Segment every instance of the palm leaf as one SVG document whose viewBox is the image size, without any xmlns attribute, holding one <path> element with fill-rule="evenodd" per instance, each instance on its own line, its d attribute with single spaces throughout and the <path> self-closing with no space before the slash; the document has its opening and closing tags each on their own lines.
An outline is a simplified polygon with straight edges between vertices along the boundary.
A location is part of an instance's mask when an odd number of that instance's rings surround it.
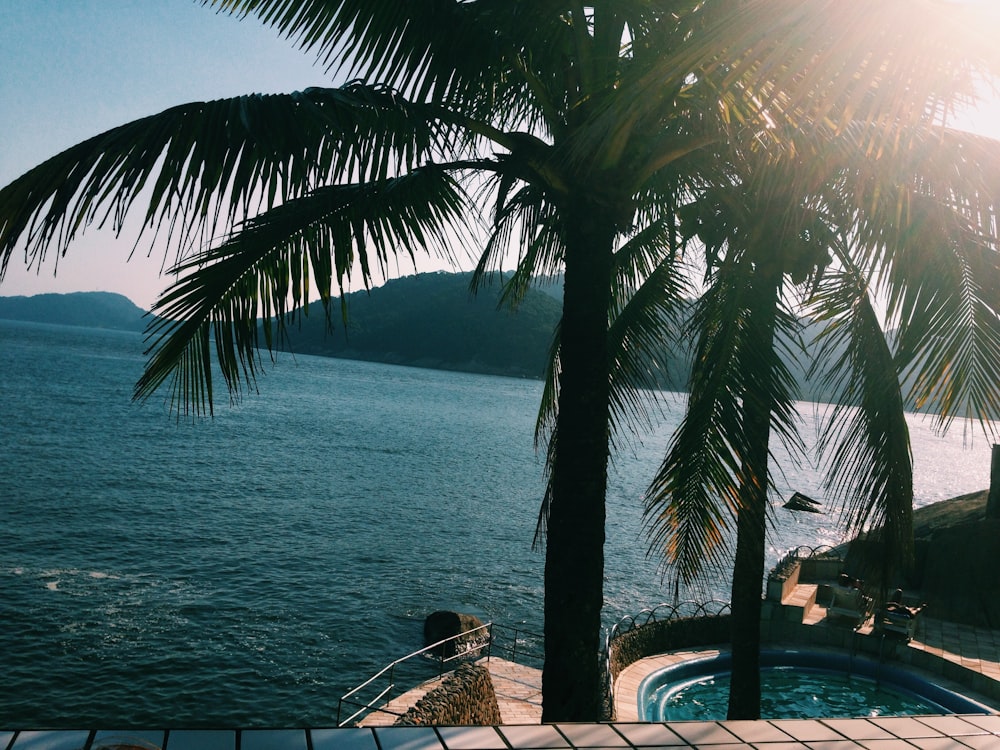
<svg viewBox="0 0 1000 750">
<path fill-rule="evenodd" d="M 820 348 L 815 371 L 822 383 L 833 389 L 833 406 L 824 424 L 818 445 L 825 462 L 826 485 L 833 498 L 840 504 L 848 532 L 854 535 L 868 530 L 879 552 L 870 561 L 868 576 L 874 584 L 887 584 L 898 565 L 907 562 L 912 551 L 912 460 L 898 369 L 861 276 L 842 255 L 847 270 L 827 278 L 812 301 L 818 320 L 827 324 L 819 339 Z"/>
<path fill-rule="evenodd" d="M 212 409 L 213 394 L 209 339 L 214 336 L 216 357 L 229 392 L 239 394 L 241 383 L 253 384 L 259 365 L 258 324 L 262 322 L 267 349 L 273 349 L 272 317 L 281 332 L 286 317 L 308 302 L 309 289 L 315 283 L 324 307 L 328 306 L 334 281 L 341 289 L 356 260 L 361 264 L 364 284 L 370 283 L 373 262 L 383 269 L 390 254 L 405 252 L 413 259 L 417 251 L 435 247 L 446 254 L 450 237 L 445 229 L 459 224 L 468 208 L 463 193 L 442 165 L 418 169 L 404 176 L 372 183 L 326 186 L 251 219 L 220 246 L 195 256 L 175 270 L 183 276 L 159 299 L 153 309 L 159 316 L 148 329 L 151 357 L 135 391 L 136 398 L 147 398 L 171 375 L 173 403 L 200 412 Z"/>
<path fill-rule="evenodd" d="M 409 104 L 387 89 L 350 85 L 341 89 L 313 89 L 289 95 L 250 96 L 178 106 L 105 132 L 51 158 L 0 190 L 0 277 L 4 273 L 14 248 L 23 240 L 29 262 L 43 263 L 47 250 L 65 253 L 72 240 L 90 223 L 108 223 L 119 233 L 136 201 L 148 202 L 142 216 L 142 230 L 165 230 L 178 247 L 178 259 L 262 206 L 266 208 L 304 194 L 316 186 L 344 176 L 365 179 L 382 179 L 432 155 L 432 147 L 449 141 L 430 111 Z"/>
<path fill-rule="evenodd" d="M 535 428 L 535 448 L 542 444 L 546 444 L 546 460 L 545 464 L 546 486 L 536 523 L 533 547 L 539 548 L 545 536 L 553 494 L 553 486 L 551 470 L 556 452 L 558 422 L 557 418 L 559 394 L 559 374 L 560 370 L 559 353 L 560 332 L 557 326 L 550 349 L 543 381 L 543 391 Z"/>
<path fill-rule="evenodd" d="M 474 292 L 494 270 L 502 270 L 502 264 L 512 247 L 516 248 L 517 260 L 513 275 L 505 281 L 500 303 L 514 308 L 520 302 L 535 276 L 555 274 L 562 268 L 564 237 L 555 207 L 546 198 L 545 192 L 532 184 L 522 184 L 513 196 L 507 197 L 504 190 L 505 175 L 501 173 L 497 180 L 499 188 L 495 202 L 493 227 L 473 274 L 472 287 Z"/>
<path fill-rule="evenodd" d="M 910 398 L 917 408 L 931 408 L 939 414 L 939 426 L 945 430 L 955 417 L 978 420 L 985 429 L 990 430 L 989 420 L 1000 417 L 1000 397 L 995 386 L 1000 380 L 1000 265 L 996 235 L 1000 204 L 1000 142 L 948 131 L 935 144 L 921 143 L 915 154 L 911 176 L 901 183 L 905 191 L 897 214 L 901 220 L 885 227 L 878 238 L 887 248 L 888 313 L 899 325 L 896 356 L 901 373 L 912 383 Z M 902 232 L 892 232 L 893 226 L 903 226 Z"/>
<path fill-rule="evenodd" d="M 671 239 L 673 228 L 669 218 L 653 224 L 636 234 L 616 254 L 617 278 L 612 294 L 613 307 L 610 313 L 609 340 L 612 444 L 619 448 L 622 438 L 628 440 L 651 427 L 660 388 L 670 384 L 669 358 L 681 358 L 687 353 L 680 342 L 685 316 L 688 312 L 688 301 L 693 294 L 689 284 L 688 271 L 677 256 Z M 637 280 L 641 281 L 637 289 L 633 287 Z"/>
<path fill-rule="evenodd" d="M 565 68 L 550 64 L 574 44 L 574 33 L 564 6 L 547 0 L 512 7 L 503 0 L 479 0 L 473 4 L 451 0 L 426 0 L 420 4 L 355 0 L 290 2 L 286 0 L 208 0 L 214 5 L 241 16 L 256 15 L 339 75 L 386 83 L 402 90 L 413 100 L 448 103 L 479 119 L 515 124 L 534 132 L 545 129 L 544 108 L 550 115 L 566 109 L 547 72 Z"/>
<path fill-rule="evenodd" d="M 720 273 L 712 287 L 699 299 L 690 322 L 690 330 L 698 334 L 685 417 L 672 439 L 670 447 L 646 494 L 646 521 L 651 553 L 657 551 L 687 584 L 695 580 L 705 568 L 721 567 L 724 562 L 728 534 L 739 506 L 738 489 L 742 458 L 745 454 L 740 403 L 740 338 L 744 317 L 740 285 L 732 282 L 729 274 Z"/>
<path fill-rule="evenodd" d="M 892 144 L 905 128 L 943 121 L 960 105 L 974 101 L 977 75 L 987 80 L 1000 71 L 1000 51 L 973 11 L 958 5 L 927 0 L 889 0 L 877 3 L 844 3 L 833 0 L 752 0 L 740 3 L 678 3 L 675 14 L 665 14 L 658 28 L 651 31 L 650 39 L 660 39 L 657 49 L 670 49 L 654 63 L 626 73 L 618 87 L 628 94 L 606 102 L 585 133 L 579 135 L 575 153 L 588 153 L 619 136 L 625 123 L 654 122 L 665 100 L 675 102 L 676 92 L 701 86 L 714 93 L 703 98 L 716 100 L 719 119 L 729 128 L 728 140 L 768 139 L 778 144 L 785 129 L 811 131 L 822 128 L 839 130 L 856 121 L 871 124 L 868 152 L 873 155 Z"/>
</svg>

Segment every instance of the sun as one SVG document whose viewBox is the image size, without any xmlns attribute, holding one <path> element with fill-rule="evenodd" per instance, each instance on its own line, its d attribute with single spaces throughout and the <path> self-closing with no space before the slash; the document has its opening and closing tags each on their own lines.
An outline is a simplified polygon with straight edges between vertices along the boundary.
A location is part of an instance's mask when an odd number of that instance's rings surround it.
<svg viewBox="0 0 1000 750">
<path fill-rule="evenodd" d="M 993 93 L 988 96 L 984 96 L 976 108 L 957 113 L 952 123 L 953 127 L 1000 140 L 1000 93 Z"/>
<path fill-rule="evenodd" d="M 978 88 L 979 101 L 975 105 L 956 112 L 949 122 L 950 126 L 1000 140 L 1000 53 L 989 64 L 993 65 L 992 78 L 982 78 Z M 978 34 L 993 38 L 1000 38 L 1000 3 L 996 0 L 940 0 L 966 16 L 963 20 L 972 25 Z"/>
</svg>

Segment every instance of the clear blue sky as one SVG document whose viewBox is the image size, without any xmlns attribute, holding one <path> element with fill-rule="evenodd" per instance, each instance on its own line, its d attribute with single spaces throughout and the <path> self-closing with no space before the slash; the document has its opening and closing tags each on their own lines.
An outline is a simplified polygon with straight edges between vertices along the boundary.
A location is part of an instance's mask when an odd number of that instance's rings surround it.
<svg viewBox="0 0 1000 750">
<path fill-rule="evenodd" d="M 195 0 L 0 0 L 0 186 L 44 159 L 77 142 L 116 125 L 186 102 L 257 92 L 284 92 L 334 83 L 314 60 L 255 19 L 240 20 L 204 7 Z M 145 259 L 146 243 L 139 245 L 139 257 L 125 264 L 135 237 L 115 241 L 111 234 L 90 229 L 60 262 L 56 276 L 51 256 L 39 272 L 25 271 L 22 257 L 13 258 L 0 295 L 93 290 L 120 292 L 147 308 L 167 283 L 159 274 L 163 252 Z M 983 115 L 975 129 L 1000 133 L 1000 108 Z"/>
<path fill-rule="evenodd" d="M 220 98 L 254 92 L 273 93 L 336 84 L 312 58 L 254 18 L 240 20 L 204 7 L 196 0 L 0 0 L 0 185 L 6 184 L 39 162 L 84 139 L 112 127 L 184 102 Z M 112 234 L 90 229 L 59 262 L 57 275 L 51 256 L 39 272 L 24 270 L 23 256 L 14 256 L 0 290 L 2 296 L 74 291 L 114 291 L 125 295 L 141 306 L 148 307 L 168 283 L 160 274 L 162 250 L 147 261 L 148 240 L 141 241 L 136 257 L 125 263 L 136 238 L 132 235 L 116 241 Z M 414 269 L 403 265 L 400 270 L 406 274 Z"/>
<path fill-rule="evenodd" d="M 283 92 L 332 83 L 321 67 L 312 65 L 312 59 L 255 19 L 240 20 L 204 7 L 194 0 L 1 0 L 0 13 L 0 184 L 5 184 L 44 159 L 77 142 L 109 128 L 183 102 L 219 98 L 253 92 Z M 162 252 L 150 262 L 141 257 L 125 263 L 135 237 L 116 242 L 108 232 L 89 231 L 61 262 L 55 279 L 51 257 L 39 273 L 23 271 L 23 258 L 13 257 L 7 278 L 0 286 L 1 296 L 55 291 L 96 290 L 120 292 L 145 308 L 166 284 L 159 274 Z"/>
</svg>

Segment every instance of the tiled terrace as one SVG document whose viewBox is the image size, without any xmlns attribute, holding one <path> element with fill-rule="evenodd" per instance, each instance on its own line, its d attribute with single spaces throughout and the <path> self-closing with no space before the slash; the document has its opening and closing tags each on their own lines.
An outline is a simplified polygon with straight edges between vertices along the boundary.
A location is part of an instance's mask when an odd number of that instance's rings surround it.
<svg viewBox="0 0 1000 750">
<path fill-rule="evenodd" d="M 168 750 L 491 750 L 596 749 L 649 750 L 656 748 L 699 748 L 705 750 L 913 750 L 948 750 L 956 748 L 1000 748 L 1000 715 L 973 715 L 850 719 L 708 722 L 514 725 L 494 727 L 389 727 L 325 729 L 184 730 L 137 732 L 80 731 L 0 732 L 0 747 L 15 750 L 95 750 L 99 748 L 128 747 L 127 742 L 141 748 L 159 747 Z"/>
</svg>

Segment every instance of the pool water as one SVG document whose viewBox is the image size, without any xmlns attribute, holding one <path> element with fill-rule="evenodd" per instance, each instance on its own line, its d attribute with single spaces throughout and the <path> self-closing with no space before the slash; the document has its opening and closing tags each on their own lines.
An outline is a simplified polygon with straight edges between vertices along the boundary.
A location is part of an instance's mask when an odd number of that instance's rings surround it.
<svg viewBox="0 0 1000 750">
<path fill-rule="evenodd" d="M 911 670 L 859 656 L 830 651 L 770 650 L 761 650 L 761 717 L 769 719 L 802 718 L 844 718 L 962 713 L 991 713 L 992 709 L 977 700 L 945 687 L 932 678 L 926 678 Z M 648 721 L 720 720 L 726 719 L 730 681 L 731 655 L 725 651 L 711 656 L 689 659 L 651 673 L 643 681 L 638 690 L 639 716 Z"/>
<path fill-rule="evenodd" d="M 792 718 L 839 718 L 935 714 L 948 713 L 941 706 L 907 691 L 898 690 L 865 677 L 851 676 L 824 670 L 805 670 L 793 667 L 775 667 L 761 670 L 762 689 L 761 717 L 773 719 Z M 662 686 L 651 694 L 646 703 L 646 721 L 718 720 L 726 718 L 730 681 L 729 672 Z"/>
</svg>

